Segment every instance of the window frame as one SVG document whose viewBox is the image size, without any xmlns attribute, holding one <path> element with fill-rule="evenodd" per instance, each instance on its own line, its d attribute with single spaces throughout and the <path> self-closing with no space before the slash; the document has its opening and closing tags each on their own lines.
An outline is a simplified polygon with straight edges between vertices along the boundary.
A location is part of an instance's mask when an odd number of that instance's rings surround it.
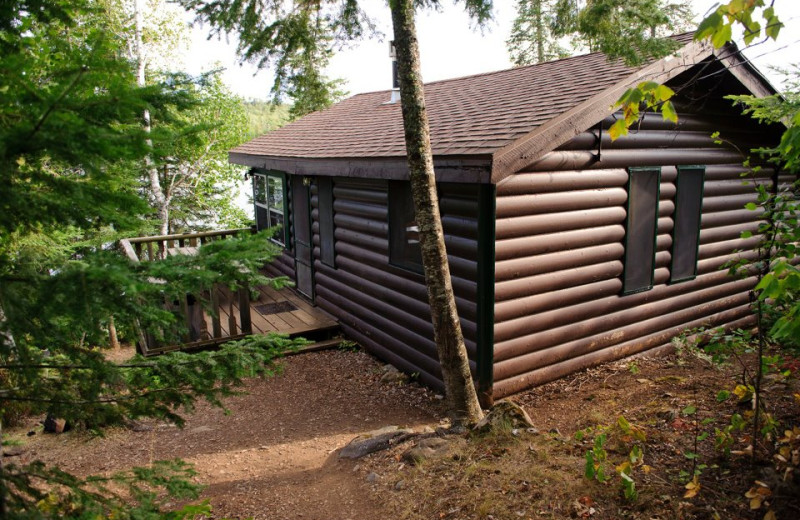
<svg viewBox="0 0 800 520">
<path fill-rule="evenodd" d="M 648 166 L 646 167 L 628 167 L 629 178 L 626 187 L 627 192 L 624 247 L 622 282 L 623 286 L 620 294 L 623 296 L 648 291 L 654 287 L 655 260 L 657 248 L 660 190 L 662 171 L 661 166 Z M 635 257 L 641 251 L 641 247 L 632 248 L 630 243 L 633 239 L 631 231 L 633 227 L 632 219 L 641 218 L 632 213 L 632 205 L 634 204 L 636 176 L 647 173 L 655 175 L 655 189 L 654 198 L 655 202 L 652 214 L 653 219 L 652 228 L 652 253 L 649 259 L 650 278 L 647 284 L 632 284 L 628 279 L 631 265 L 648 259 Z M 648 211 L 647 217 L 651 216 Z"/>
<path fill-rule="evenodd" d="M 286 176 L 283 172 L 273 171 L 266 171 L 256 170 L 251 173 L 253 180 L 253 199 L 256 215 L 256 223 L 259 230 L 263 229 L 258 224 L 258 207 L 266 211 L 268 224 L 267 228 L 276 227 L 272 225 L 272 215 L 279 215 L 282 219 L 281 229 L 270 238 L 270 241 L 284 248 L 288 249 L 290 244 L 289 233 L 288 205 Z M 278 181 L 281 188 L 281 208 L 270 204 L 270 178 Z M 264 202 L 259 200 L 256 185 L 259 180 L 263 180 L 264 186 Z"/>
<path fill-rule="evenodd" d="M 417 252 L 409 249 L 409 241 L 405 238 L 409 216 L 413 218 L 412 222 L 416 225 L 415 210 L 411 193 L 410 181 L 389 180 L 387 186 L 388 240 L 389 264 L 396 267 L 418 274 L 424 274 L 422 261 L 421 246 L 417 240 Z"/>
<path fill-rule="evenodd" d="M 670 276 L 669 283 L 674 284 L 693 280 L 697 277 L 700 239 L 700 232 L 702 225 L 702 220 L 706 165 L 701 165 L 677 165 L 676 190 L 674 203 L 675 207 L 673 218 L 672 245 L 670 251 L 671 256 L 670 263 Z M 681 203 L 682 186 L 686 186 L 686 183 L 681 183 L 681 179 L 687 180 L 685 173 L 700 171 L 700 193 L 696 210 L 692 215 L 692 219 L 696 218 L 696 226 L 691 233 L 687 234 L 686 230 L 679 231 L 679 220 L 685 213 L 687 209 L 687 203 Z M 679 239 L 682 239 L 681 243 L 685 243 L 688 238 L 694 241 L 693 247 L 694 257 L 692 273 L 681 277 L 675 277 L 675 268 L 676 250 L 679 246 Z"/>
</svg>

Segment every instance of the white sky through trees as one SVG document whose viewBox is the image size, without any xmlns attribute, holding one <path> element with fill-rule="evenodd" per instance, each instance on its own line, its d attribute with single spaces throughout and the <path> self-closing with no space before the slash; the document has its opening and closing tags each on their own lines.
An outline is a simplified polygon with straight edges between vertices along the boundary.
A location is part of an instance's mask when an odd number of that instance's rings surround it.
<svg viewBox="0 0 800 520">
<path fill-rule="evenodd" d="M 418 12 L 417 26 L 420 45 L 423 80 L 427 82 L 504 69 L 511 67 L 505 42 L 508 37 L 515 14 L 514 0 L 495 0 L 494 19 L 484 31 L 471 29 L 471 24 L 461 5 L 454 5 L 450 0 L 442 0 L 442 10 L 438 12 L 430 10 Z M 347 82 L 345 89 L 351 94 L 387 89 L 391 87 L 391 66 L 388 54 L 388 40 L 391 36 L 391 24 L 385 0 L 364 0 L 363 4 L 385 36 L 382 40 L 375 38 L 358 42 L 336 53 L 328 69 L 330 78 L 344 78 Z M 186 64 L 188 71 L 194 74 L 220 66 L 225 68 L 224 81 L 237 94 L 245 98 L 269 99 L 272 82 L 271 71 L 259 71 L 248 63 L 241 67 L 237 62 L 234 43 L 215 39 L 207 40 L 208 27 L 194 27 Z M 770 66 L 788 67 L 791 63 L 800 63 L 800 3 L 796 0 L 776 0 L 776 9 L 785 26 L 777 41 L 756 45 L 744 52 L 778 89 L 781 77 L 770 70 Z M 714 0 L 694 0 L 694 10 L 700 17 L 718 2 Z M 741 40 L 736 43 L 743 47 Z"/>
</svg>

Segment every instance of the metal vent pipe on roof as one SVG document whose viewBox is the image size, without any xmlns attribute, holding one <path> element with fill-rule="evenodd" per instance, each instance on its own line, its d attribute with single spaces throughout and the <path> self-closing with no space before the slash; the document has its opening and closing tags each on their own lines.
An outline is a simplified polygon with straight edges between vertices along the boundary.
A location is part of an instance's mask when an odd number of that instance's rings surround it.
<svg viewBox="0 0 800 520">
<path fill-rule="evenodd" d="M 399 79 L 398 66 L 397 61 L 396 48 L 393 40 L 389 42 L 389 56 L 392 62 L 392 89 L 389 103 L 395 103 L 400 100 Z"/>
</svg>

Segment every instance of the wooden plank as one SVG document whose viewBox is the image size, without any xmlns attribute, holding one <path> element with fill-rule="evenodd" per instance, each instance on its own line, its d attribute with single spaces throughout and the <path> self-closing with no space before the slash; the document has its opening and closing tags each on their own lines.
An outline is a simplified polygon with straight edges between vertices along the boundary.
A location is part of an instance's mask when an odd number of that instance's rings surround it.
<svg viewBox="0 0 800 520">
<path fill-rule="evenodd" d="M 290 329 L 290 325 L 284 320 L 275 314 L 262 315 L 255 308 L 251 307 L 252 312 L 251 313 L 255 322 L 262 330 L 267 331 L 278 332 Z"/>
<path fill-rule="evenodd" d="M 293 329 L 304 328 L 309 325 L 293 316 L 291 312 L 282 312 L 275 315 L 286 321 L 290 328 Z"/>
</svg>

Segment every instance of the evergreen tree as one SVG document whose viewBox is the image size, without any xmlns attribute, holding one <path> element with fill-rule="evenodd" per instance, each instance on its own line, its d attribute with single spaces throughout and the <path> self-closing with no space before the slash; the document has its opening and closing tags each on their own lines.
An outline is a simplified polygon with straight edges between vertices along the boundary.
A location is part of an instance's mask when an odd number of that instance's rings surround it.
<svg viewBox="0 0 800 520">
<path fill-rule="evenodd" d="M 175 257 L 158 262 L 134 264 L 111 248 L 117 237 L 136 233 L 145 223 L 149 207 L 139 196 L 139 173 L 118 166 L 125 162 L 139 162 L 151 149 L 140 121 L 145 108 L 171 124 L 196 101 L 191 85 L 174 79 L 139 88 L 122 42 L 114 36 L 101 3 L 90 0 L 11 0 L 0 7 L 0 204 L 0 412 L 4 418 L 22 403 L 31 413 L 49 413 L 92 428 L 140 417 L 157 417 L 181 423 L 181 415 L 200 397 L 218 405 L 244 377 L 274 372 L 273 359 L 295 343 L 278 337 L 259 337 L 197 355 L 174 354 L 148 360 L 137 358 L 120 365 L 108 362 L 97 347 L 105 343 L 107 322 L 112 315 L 124 331 L 136 319 L 149 331 L 178 335 L 182 329 L 162 303 L 216 284 L 267 283 L 257 270 L 276 253 L 262 237 L 217 242 L 203 247 L 197 257 Z M 157 514 L 165 498 L 158 491 L 164 489 L 178 496 L 196 495 L 197 489 L 185 481 L 192 471 L 181 463 L 165 463 L 106 479 L 82 480 L 37 463 L 20 466 L 5 463 L 0 456 L 0 518 L 54 518 L 62 516 L 136 518 Z M 122 486 L 117 493 L 107 486 L 112 481 Z M 185 510 L 183 516 L 201 512 L 202 508 Z"/>
<path fill-rule="evenodd" d="M 517 0 L 516 8 L 517 15 L 513 23 L 510 35 L 506 43 L 509 54 L 515 66 L 529 65 L 566 57 L 570 56 L 570 51 L 561 45 L 557 38 L 553 34 L 552 27 L 555 21 L 554 10 L 555 0 Z"/>
<path fill-rule="evenodd" d="M 630 65 L 637 65 L 654 58 L 659 58 L 677 49 L 681 45 L 667 37 L 688 30 L 692 27 L 692 14 L 689 0 L 556 0 L 552 31 L 556 37 L 569 36 L 575 48 L 587 48 L 592 52 L 602 52 L 611 58 L 620 58 Z"/>
</svg>

